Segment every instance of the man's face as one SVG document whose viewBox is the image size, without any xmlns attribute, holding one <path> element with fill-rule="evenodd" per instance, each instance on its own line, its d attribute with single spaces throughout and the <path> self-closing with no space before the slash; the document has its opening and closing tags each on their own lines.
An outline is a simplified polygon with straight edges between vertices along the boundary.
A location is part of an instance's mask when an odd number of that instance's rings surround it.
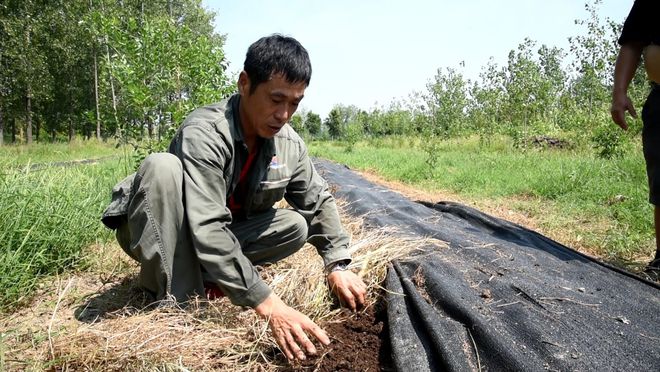
<svg viewBox="0 0 660 372">
<path fill-rule="evenodd" d="M 241 117 L 244 130 L 246 136 L 256 135 L 263 138 L 272 138 L 293 115 L 303 97 L 306 86 L 305 82 L 289 83 L 282 74 L 273 74 L 271 79 L 258 85 L 255 91 L 250 95 L 250 82 L 246 72 L 241 72 L 238 83 L 239 91 L 241 95 Z"/>
</svg>

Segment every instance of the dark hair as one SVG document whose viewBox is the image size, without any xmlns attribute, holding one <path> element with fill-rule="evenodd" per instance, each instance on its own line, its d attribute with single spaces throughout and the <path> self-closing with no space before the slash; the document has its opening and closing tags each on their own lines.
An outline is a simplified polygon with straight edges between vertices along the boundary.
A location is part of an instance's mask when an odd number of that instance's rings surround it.
<svg viewBox="0 0 660 372">
<path fill-rule="evenodd" d="M 311 79 L 311 63 L 307 51 L 296 39 L 278 34 L 274 34 L 266 37 L 263 37 L 252 44 L 248 49 L 244 65 L 244 70 L 247 74 L 250 80 L 250 95 L 254 92 L 258 85 L 270 79 L 273 74 L 283 74 L 287 82 L 292 83 L 304 82 L 308 86 Z"/>
</svg>

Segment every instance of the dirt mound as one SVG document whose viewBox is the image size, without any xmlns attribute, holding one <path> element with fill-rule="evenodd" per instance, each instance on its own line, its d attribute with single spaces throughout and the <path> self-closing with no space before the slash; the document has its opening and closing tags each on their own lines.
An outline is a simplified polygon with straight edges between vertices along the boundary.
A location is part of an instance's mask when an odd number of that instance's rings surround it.
<svg viewBox="0 0 660 372">
<path fill-rule="evenodd" d="M 347 318 L 325 325 L 324 328 L 331 337 L 332 341 L 331 345 L 320 353 L 319 357 L 310 359 L 300 364 L 292 365 L 284 370 L 289 371 L 297 371 L 310 370 L 323 372 L 328 371 L 390 371 L 394 370 L 391 363 L 391 352 L 386 322 L 386 313 L 383 305 L 379 303 L 374 307 L 370 307 L 364 311 L 353 314 L 345 312 Z"/>
</svg>

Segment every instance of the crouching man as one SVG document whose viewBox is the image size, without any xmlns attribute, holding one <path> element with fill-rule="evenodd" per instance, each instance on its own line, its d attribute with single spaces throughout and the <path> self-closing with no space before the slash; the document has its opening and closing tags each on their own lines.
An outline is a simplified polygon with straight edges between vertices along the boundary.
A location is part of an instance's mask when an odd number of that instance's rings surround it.
<svg viewBox="0 0 660 372">
<path fill-rule="evenodd" d="M 158 299 L 170 297 L 183 302 L 192 296 L 226 294 L 233 304 L 250 307 L 267 320 L 277 342 L 287 357 L 302 359 L 316 353 L 310 335 L 326 346 L 330 342 L 326 333 L 305 315 L 286 305 L 262 280 L 254 266 L 275 262 L 295 253 L 306 241 L 315 246 L 324 263 L 330 288 L 342 303 L 354 310 L 364 305 L 366 288 L 362 280 L 346 268 L 351 259 L 348 249 L 349 239 L 340 222 L 335 201 L 325 182 L 315 170 L 302 140 L 287 123 L 298 106 L 311 79 L 311 64 L 306 50 L 295 39 L 277 34 L 260 39 L 250 46 L 238 82 L 239 93 L 222 102 L 195 110 L 186 119 L 170 144 L 168 152 L 149 155 L 136 172 L 115 186 L 111 202 L 101 220 L 116 232 L 118 242 L 127 253 L 141 264 L 139 279 L 141 285 Z M 285 198 L 293 209 L 275 209 L 274 203 Z"/>
</svg>

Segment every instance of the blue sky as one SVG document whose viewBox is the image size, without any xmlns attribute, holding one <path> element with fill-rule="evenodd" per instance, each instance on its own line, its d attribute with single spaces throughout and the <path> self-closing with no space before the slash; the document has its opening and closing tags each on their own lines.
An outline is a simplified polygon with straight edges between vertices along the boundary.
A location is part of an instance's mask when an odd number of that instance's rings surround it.
<svg viewBox="0 0 660 372">
<path fill-rule="evenodd" d="M 227 36 L 225 50 L 231 73 L 240 73 L 246 50 L 250 44 L 266 34 L 279 33 L 295 37 L 308 49 L 314 73 L 301 106 L 325 117 L 334 104 L 353 104 L 365 110 L 388 104 L 395 99 L 404 99 L 414 91 L 422 91 L 439 68 L 452 67 L 463 73 L 466 78 L 477 79 L 482 67 L 486 65 L 491 57 L 500 65 L 505 62 L 509 51 L 516 48 L 526 36 L 540 44 L 559 47 L 568 52 L 568 37 L 582 33 L 584 28 L 574 25 L 574 19 L 586 19 L 588 15 L 581 0 L 409 0 L 405 1 L 345 0 L 318 1 L 310 0 L 267 1 L 263 0 L 202 0 L 205 7 L 216 12 L 216 31 Z M 599 7 L 599 16 L 621 22 L 628 14 L 634 0 L 603 0 Z"/>
</svg>

